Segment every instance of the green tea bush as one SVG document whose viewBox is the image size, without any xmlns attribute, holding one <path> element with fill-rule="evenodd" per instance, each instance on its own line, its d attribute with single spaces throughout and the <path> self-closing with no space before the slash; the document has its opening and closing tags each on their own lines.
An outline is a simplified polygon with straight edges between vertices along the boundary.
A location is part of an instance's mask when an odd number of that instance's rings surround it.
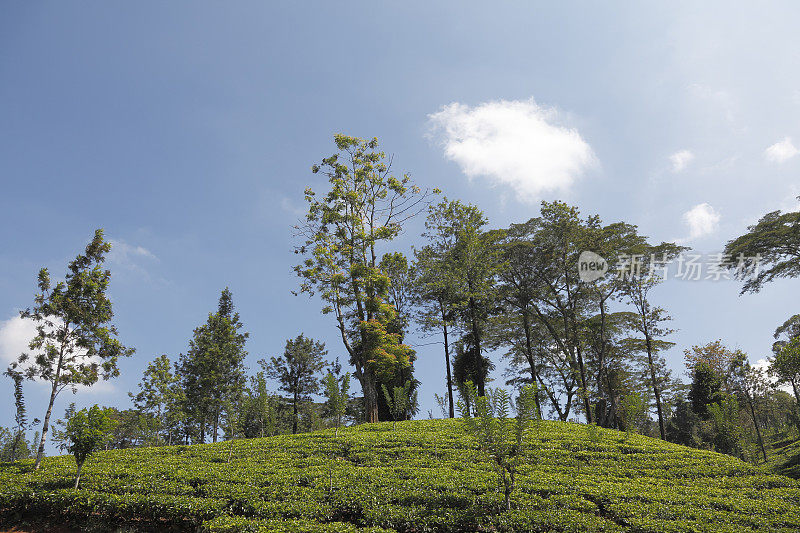
<svg viewBox="0 0 800 533">
<path fill-rule="evenodd" d="M 399 421 L 394 432 L 391 423 L 370 424 L 331 430 L 203 445 L 100 451 L 86 462 L 80 490 L 73 489 L 75 464 L 71 456 L 45 458 L 39 471 L 33 471 L 31 460 L 0 465 L 0 529 L 27 524 L 29 530 L 58 524 L 85 530 L 92 522 L 98 531 L 127 527 L 137 530 L 316 532 L 632 531 L 659 533 L 665 531 L 800 531 L 800 482 L 767 472 L 729 456 L 693 449 L 634 434 L 624 442 L 615 431 L 597 427 L 600 438 L 591 439 L 582 424 L 541 421 L 523 435 L 524 451 L 517 464 L 511 510 L 506 510 L 503 491 L 498 491 L 498 469 L 492 462 L 476 460 L 477 444 L 463 420 Z M 227 463 L 231 444 L 235 451 Z"/>
</svg>

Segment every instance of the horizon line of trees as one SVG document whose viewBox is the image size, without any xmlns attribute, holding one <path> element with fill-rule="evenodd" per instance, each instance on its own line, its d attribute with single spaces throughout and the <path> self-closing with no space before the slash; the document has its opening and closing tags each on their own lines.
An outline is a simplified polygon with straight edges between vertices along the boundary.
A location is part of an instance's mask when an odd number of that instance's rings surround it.
<svg viewBox="0 0 800 533">
<path fill-rule="evenodd" d="M 438 400 L 445 416 L 454 417 L 456 398 L 483 397 L 498 353 L 509 366 L 504 377 L 509 385 L 533 385 L 536 416 L 567 421 L 579 415 L 585 422 L 744 456 L 751 440 L 766 461 L 765 434 L 800 429 L 800 314 L 778 327 L 769 376 L 748 364 L 746 355 L 717 341 L 685 351 L 690 385 L 672 377 L 662 353 L 672 346 L 669 314 L 654 301 L 654 289 L 663 279 L 656 273 L 687 248 L 668 242 L 652 243 L 628 222 L 604 223 L 599 216 L 582 216 L 577 208 L 560 201 L 542 202 L 538 217 L 492 230 L 479 207 L 446 198 L 434 201 L 440 190 L 421 190 L 406 173 L 398 178 L 377 140 L 335 135 L 336 152 L 311 169 L 327 178 L 328 190 L 319 195 L 309 188 L 304 192 L 309 211 L 296 228 L 299 290 L 322 301 L 322 313 L 331 316 L 363 396 L 346 400 L 344 413 L 331 417 L 336 401 L 314 402 L 320 391 L 341 390 L 349 374 L 341 375 L 341 365 L 326 363 L 326 345 L 302 334 L 287 341 L 283 355 L 258 360 L 259 370 L 249 377 L 245 365 L 247 336 L 228 289 L 222 290 L 217 309 L 193 333 L 187 351 L 172 362 L 165 354 L 148 364 L 130 410 L 117 411 L 118 446 L 202 442 L 324 427 L 324 419 L 374 422 L 412 418 L 418 412 L 415 350 L 405 340 L 410 331 L 441 336 L 446 380 Z M 54 401 L 63 389 L 117 376 L 117 359 L 134 354 L 119 342 L 106 292 L 111 273 L 101 267 L 110 246 L 99 229 L 84 253 L 69 264 L 65 281 L 53 285 L 46 269 L 41 270 L 34 307 L 21 314 L 37 323 L 37 337 L 30 343 L 34 356 L 23 354 L 5 371 L 14 381 L 18 420 L 11 449 L 17 454 L 28 426 L 21 389 L 23 379 L 47 380 L 52 386 L 35 457 L 38 468 L 47 438 Z M 740 265 L 725 264 L 744 281 L 743 292 L 756 292 L 772 279 L 800 275 L 800 220 L 797 213 L 770 213 L 725 247 L 726 257 L 761 258 L 769 268 L 746 280 Z M 588 250 L 606 259 L 607 270 L 625 273 L 584 282 L 578 270 L 580 255 Z M 390 246 L 417 216 L 425 217 L 422 240 L 408 256 Z M 778 383 L 792 386 L 793 397 L 775 388 Z M 642 259 L 635 269 L 624 261 L 627 256 Z M 281 384 L 277 392 L 267 390 L 268 378 Z M 467 382 L 475 385 L 475 395 L 466 394 Z"/>
</svg>

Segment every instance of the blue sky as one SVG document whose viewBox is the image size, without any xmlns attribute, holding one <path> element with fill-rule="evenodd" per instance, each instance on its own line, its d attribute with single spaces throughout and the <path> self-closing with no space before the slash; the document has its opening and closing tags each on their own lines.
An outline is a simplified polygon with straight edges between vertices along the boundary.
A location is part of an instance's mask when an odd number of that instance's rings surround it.
<svg viewBox="0 0 800 533">
<path fill-rule="evenodd" d="M 302 208 L 302 189 L 322 185 L 309 166 L 333 152 L 333 133 L 379 138 L 399 171 L 409 171 L 421 185 L 441 188 L 447 196 L 479 204 L 495 228 L 536 216 L 539 200 L 563 199 L 605 220 L 632 222 L 654 240 L 678 240 L 703 252 L 715 252 L 766 211 L 797 208 L 800 132 L 800 8 L 786 1 L 734 6 L 727 2 L 626 3 L 505 3 L 423 2 L 269 3 L 153 2 L 120 3 L 6 2 L 0 8 L 0 361 L 4 366 L 25 344 L 26 329 L 14 316 L 33 301 L 37 269 L 47 265 L 55 277 L 100 226 L 117 245 L 109 262 L 117 324 L 123 341 L 138 351 L 121 365 L 122 377 L 75 396 L 63 392 L 54 411 L 59 417 L 68 402 L 125 406 L 148 361 L 165 352 L 175 359 L 228 285 L 250 335 L 248 364 L 281 351 L 286 338 L 303 333 L 327 341 L 332 356 L 344 356 L 330 317 L 319 315 L 320 302 L 295 296 L 291 225 Z M 773 329 L 796 310 L 796 281 L 776 282 L 758 294 L 739 297 L 737 282 L 669 281 L 657 290 L 657 301 L 674 316 L 676 346 L 667 356 L 674 369 L 682 370 L 682 348 L 719 338 L 748 352 L 753 362 L 768 355 Z M 438 345 L 419 347 L 422 413 L 435 408 L 433 394 L 443 389 L 443 362 Z M 29 382 L 25 388 L 31 416 L 42 416 L 47 390 Z M 420 220 L 395 244 L 406 253 L 419 234 Z M 0 405 L 11 404 L 11 381 L 2 382 Z M 1 410 L 0 426 L 11 423 L 10 409 Z"/>
</svg>

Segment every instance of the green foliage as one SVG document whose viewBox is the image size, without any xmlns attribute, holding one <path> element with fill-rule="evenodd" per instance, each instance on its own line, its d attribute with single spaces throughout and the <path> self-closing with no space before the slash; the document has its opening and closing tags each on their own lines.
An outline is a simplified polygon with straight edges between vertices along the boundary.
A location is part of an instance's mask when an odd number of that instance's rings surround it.
<svg viewBox="0 0 800 533">
<path fill-rule="evenodd" d="M 70 262 L 64 281 L 52 285 L 49 271 L 45 268 L 40 270 L 38 278 L 39 293 L 34 297 L 34 306 L 21 312 L 21 317 L 35 321 L 37 334 L 28 345 L 35 355 L 24 353 L 10 365 L 9 373 L 22 375 L 31 380 L 46 381 L 50 386 L 50 396 L 43 423 L 35 467 L 39 467 L 49 428 L 53 405 L 58 394 L 65 388 L 80 385 L 91 386 L 100 379 L 108 379 L 119 375 L 117 364 L 119 358 L 133 355 L 134 349 L 123 346 L 117 338 L 117 330 L 111 322 L 114 315 L 111 302 L 107 295 L 111 272 L 102 268 L 106 255 L 111 249 L 111 244 L 105 240 L 103 230 L 99 228 L 83 253 Z"/>
<path fill-rule="evenodd" d="M 787 383 L 796 384 L 800 383 L 800 336 L 795 336 L 782 346 L 775 355 L 772 361 L 771 366 L 772 373 L 783 383 Z"/>
<path fill-rule="evenodd" d="M 424 420 L 398 423 L 396 432 L 387 424 L 369 424 L 342 429 L 337 439 L 334 430 L 233 441 L 233 460 L 227 464 L 229 443 L 100 451 L 85 463 L 85 478 L 79 490 L 71 489 L 72 457 L 47 457 L 37 473 L 27 462 L 0 467 L 0 525 L 6 527 L 27 519 L 67 525 L 79 530 L 94 520 L 97 531 L 127 527 L 160 530 L 358 532 L 377 531 L 457 531 L 556 532 L 601 531 L 652 533 L 688 531 L 797 531 L 800 527 L 800 482 L 765 472 L 734 458 L 636 435 L 623 442 L 616 431 L 596 427 L 601 439 L 590 440 L 579 424 L 541 421 L 523 437 L 526 450 L 518 467 L 512 510 L 504 510 L 504 497 L 497 489 L 497 468 L 490 463 L 474 460 L 475 440 L 462 420 Z"/>
<path fill-rule="evenodd" d="M 693 369 L 691 388 L 687 397 L 691 403 L 693 411 L 698 415 L 704 418 L 708 416 L 708 406 L 714 403 L 722 402 L 723 394 L 721 389 L 722 385 L 722 380 L 707 361 L 700 361 Z"/>
<path fill-rule="evenodd" d="M 537 414 L 535 386 L 527 385 L 521 390 L 516 403 L 516 417 L 512 419 L 509 415 L 511 405 L 508 393 L 503 389 L 489 389 L 487 396 L 479 396 L 476 387 L 469 381 L 465 387 L 475 416 L 471 416 L 470 409 L 466 404 L 461 404 L 462 417 L 468 430 L 477 439 L 480 451 L 487 456 L 497 469 L 500 480 L 500 487 L 504 495 L 504 510 L 511 510 L 511 498 L 516 485 L 517 473 L 525 454 L 526 434 Z"/>
<path fill-rule="evenodd" d="M 74 458 L 77 465 L 77 471 L 74 489 L 78 488 L 81 475 L 81 471 L 86 460 L 91 454 L 100 449 L 110 440 L 115 423 L 108 415 L 106 410 L 95 405 L 90 408 L 77 411 L 69 418 L 64 435 L 67 444 L 66 449 Z"/>
<path fill-rule="evenodd" d="M 171 443 L 180 430 L 180 423 L 184 419 L 183 404 L 185 403 L 184 392 L 180 385 L 180 377 L 172 373 L 172 365 L 167 355 L 161 355 L 148 365 L 138 386 L 140 390 L 136 395 L 129 393 L 136 409 L 142 413 L 151 417 L 154 423 L 153 431 L 154 443 Z"/>
<path fill-rule="evenodd" d="M 34 447 L 36 440 L 29 442 L 26 437 L 25 433 L 12 428 L 0 427 L 0 462 L 12 462 L 30 458 L 34 452 Z"/>
<path fill-rule="evenodd" d="M 742 451 L 740 442 L 741 430 L 739 426 L 739 408 L 738 403 L 735 398 L 729 395 L 725 395 L 719 403 L 715 403 L 708 406 L 708 410 L 710 418 L 713 423 L 714 432 L 713 441 L 716 451 L 730 455 L 741 456 Z"/>
<path fill-rule="evenodd" d="M 245 385 L 245 378 L 243 361 L 247 355 L 245 348 L 249 333 L 241 331 L 243 327 L 238 313 L 234 309 L 231 292 L 226 288 L 222 291 L 218 304 L 217 312 L 209 314 L 206 323 L 194 330 L 188 352 L 180 357 L 178 368 L 181 386 L 185 396 L 183 400 L 183 415 L 189 418 L 199 429 L 199 441 L 204 443 L 207 425 L 212 424 L 214 441 L 216 441 L 224 402 L 237 400 L 242 393 Z"/>
<path fill-rule="evenodd" d="M 797 277 L 800 273 L 800 212 L 788 212 L 774 211 L 765 215 L 754 225 L 748 227 L 748 232 L 726 243 L 724 252 L 728 259 L 728 267 L 744 282 L 741 292 L 758 292 L 764 284 L 779 278 Z M 758 269 L 757 275 L 752 274 Z"/>
<path fill-rule="evenodd" d="M 621 408 L 623 424 L 621 429 L 628 431 L 633 431 L 642 427 L 647 420 L 648 410 L 648 405 L 643 395 L 635 391 L 631 391 L 623 396 Z"/>
<path fill-rule="evenodd" d="M 350 374 L 347 373 L 339 379 L 333 372 L 329 372 L 323 379 L 323 383 L 325 388 L 325 394 L 330 415 L 334 418 L 335 426 L 335 433 L 337 437 L 340 425 L 341 426 L 342 420 L 346 413 L 349 398 L 348 394 L 350 383 Z"/>
<path fill-rule="evenodd" d="M 405 382 L 403 386 L 394 386 L 391 394 L 384 383 L 382 386 L 382 390 L 386 402 L 393 418 L 393 427 L 396 427 L 396 422 L 406 418 L 413 407 L 417 404 L 416 391 L 412 391 L 412 383 L 410 380 Z"/>
<path fill-rule="evenodd" d="M 269 363 L 263 359 L 259 362 L 268 377 L 278 380 L 281 384 L 281 389 L 290 395 L 293 409 L 293 434 L 298 432 L 298 415 L 301 404 L 310 400 L 310 395 L 319 392 L 320 381 L 317 375 L 323 368 L 325 364 L 324 358 L 327 353 L 324 343 L 316 341 L 301 334 L 294 339 L 288 339 L 283 355 L 279 357 L 272 357 Z"/>
<path fill-rule="evenodd" d="M 386 302 L 391 284 L 390 278 L 378 262 L 377 249 L 392 240 L 401 232 L 404 223 L 424 209 L 428 194 L 412 183 L 410 176 L 397 177 L 392 174 L 391 161 L 378 147 L 378 139 L 369 140 L 338 134 L 334 136 L 337 152 L 311 168 L 313 172 L 327 176 L 330 188 L 326 194 L 319 197 L 310 188 L 305 191 L 308 210 L 304 223 L 295 227 L 302 242 L 294 251 L 305 258 L 294 269 L 301 280 L 300 291 L 311 295 L 318 292 L 324 303 L 323 313 L 333 313 L 344 345 L 355 368 L 354 375 L 362 385 L 367 421 L 378 421 L 378 382 L 391 383 L 404 371 L 408 372 L 414 351 L 403 344 L 397 329 L 397 310 Z"/>
</svg>

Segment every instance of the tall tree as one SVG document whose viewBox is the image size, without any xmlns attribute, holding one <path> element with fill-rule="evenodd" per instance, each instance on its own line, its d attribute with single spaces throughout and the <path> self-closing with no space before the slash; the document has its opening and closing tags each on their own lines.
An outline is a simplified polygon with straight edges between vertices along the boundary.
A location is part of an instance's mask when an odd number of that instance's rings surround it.
<svg viewBox="0 0 800 533">
<path fill-rule="evenodd" d="M 800 337 L 796 336 L 778 349 L 771 362 L 770 369 L 771 373 L 777 378 L 779 383 L 790 384 L 794 394 L 798 411 L 798 419 L 800 419 Z"/>
<path fill-rule="evenodd" d="M 767 461 L 766 449 L 755 407 L 756 398 L 765 395 L 770 388 L 770 385 L 762 369 L 757 368 L 750 365 L 743 353 L 739 363 L 735 365 L 735 372 L 733 378 L 735 391 L 742 397 L 743 401 L 748 407 L 756 434 L 758 443 L 761 450 L 764 461 Z"/>
<path fill-rule="evenodd" d="M 397 313 L 386 301 L 390 282 L 378 263 L 377 248 L 397 237 L 406 221 L 424 209 L 428 195 L 412 183 L 408 174 L 398 178 L 392 174 L 391 159 L 378 149 L 378 139 L 368 140 L 337 134 L 334 138 L 338 152 L 312 167 L 313 173 L 321 173 L 328 178 L 330 190 L 320 199 L 309 187 L 304 194 L 309 207 L 304 223 L 295 227 L 302 242 L 294 251 L 306 259 L 294 268 L 301 280 L 300 291 L 312 295 L 318 292 L 324 302 L 323 313 L 334 314 L 341 337 L 363 391 L 367 421 L 378 421 L 378 382 L 392 382 L 401 369 L 409 369 L 414 353 L 408 346 L 404 345 L 397 334 L 388 330 Z"/>
<path fill-rule="evenodd" d="M 325 393 L 327 400 L 327 405 L 329 413 L 333 417 L 335 426 L 335 434 L 338 438 L 338 430 L 346 413 L 347 404 L 349 399 L 348 394 L 350 379 L 350 374 L 346 373 L 342 376 L 338 376 L 338 372 L 336 373 L 329 371 L 323 379 L 323 383 L 325 387 Z"/>
<path fill-rule="evenodd" d="M 231 292 L 226 287 L 220 296 L 217 313 L 210 313 L 205 324 L 195 329 L 187 354 L 180 357 L 180 374 L 188 405 L 191 410 L 193 418 L 199 427 L 200 442 L 204 442 L 207 424 L 211 423 L 213 442 L 217 441 L 223 402 L 233 400 L 243 393 L 245 382 L 245 370 L 243 362 L 247 354 L 245 346 L 249 333 L 241 331 L 244 327 L 234 307 Z"/>
<path fill-rule="evenodd" d="M 5 374 L 11 377 L 14 383 L 14 390 L 13 394 L 14 398 L 15 412 L 14 418 L 15 422 L 15 428 L 13 438 L 13 444 L 11 448 L 11 455 L 10 460 L 13 461 L 17 460 L 16 453 L 22 443 L 27 449 L 27 442 L 25 438 L 25 432 L 28 426 L 28 421 L 22 385 L 23 377 L 19 372 L 13 372 L 7 371 Z"/>
<path fill-rule="evenodd" d="M 583 330 L 592 310 L 597 304 L 590 287 L 580 281 L 578 267 L 580 254 L 594 242 L 589 237 L 591 233 L 600 230 L 600 219 L 595 216 L 582 220 L 578 210 L 561 202 L 548 203 L 542 202 L 541 216 L 527 222 L 525 230 L 526 239 L 533 249 L 529 256 L 532 260 L 531 268 L 536 298 L 530 305 L 536 317 L 544 326 L 577 384 L 583 410 L 588 422 L 594 421 L 590 401 L 590 383 L 588 379 L 584 357 Z"/>
<path fill-rule="evenodd" d="M 37 333 L 29 345 L 34 355 L 24 353 L 8 368 L 11 373 L 19 372 L 28 379 L 46 381 L 51 387 L 34 468 L 39 469 L 44 451 L 54 402 L 61 391 L 70 386 L 75 391 L 77 385 L 91 386 L 100 379 L 107 380 L 120 374 L 117 365 L 118 358 L 133 355 L 134 349 L 123 346 L 118 340 L 116 327 L 111 322 L 113 315 L 112 305 L 107 293 L 111 272 L 102 268 L 106 255 L 111 249 L 111 244 L 105 240 L 103 230 L 99 228 L 83 253 L 69 263 L 65 280 L 52 285 L 49 272 L 46 268 L 40 270 L 38 278 L 39 293 L 35 296 L 34 306 L 21 312 L 21 318 L 35 321 Z"/>
<path fill-rule="evenodd" d="M 754 225 L 748 227 L 748 232 L 728 242 L 725 248 L 726 264 L 736 277 L 744 282 L 741 293 L 758 292 L 764 284 L 778 278 L 793 277 L 800 275 L 800 211 L 781 213 L 781 211 L 774 211 L 765 215 Z"/>
<path fill-rule="evenodd" d="M 652 304 L 650 294 L 652 289 L 664 280 L 655 271 L 663 267 L 674 257 L 684 249 L 671 243 L 662 243 L 661 245 L 644 249 L 643 260 L 639 266 L 628 270 L 623 278 L 623 290 L 629 302 L 635 310 L 636 318 L 633 324 L 638 333 L 643 337 L 651 388 L 655 401 L 661 439 L 666 439 L 665 418 L 662 402 L 662 392 L 663 376 L 658 376 L 660 358 L 657 352 L 674 344 L 662 339 L 674 331 L 663 325 L 671 319 L 664 309 Z"/>
<path fill-rule="evenodd" d="M 457 310 L 461 304 L 456 272 L 453 263 L 453 251 L 455 247 L 456 231 L 441 205 L 448 203 L 446 198 L 442 203 L 429 209 L 425 224 L 426 231 L 422 235 L 428 239 L 428 244 L 415 252 L 415 263 L 414 268 L 416 275 L 414 286 L 414 300 L 417 310 L 416 318 L 421 330 L 426 333 L 438 331 L 442 333 L 446 373 L 446 381 L 449 417 L 454 419 L 455 413 L 451 356 L 451 337 L 456 326 Z"/>
<path fill-rule="evenodd" d="M 732 378 L 735 374 L 735 367 L 740 364 L 742 357 L 747 357 L 739 350 L 733 350 L 726 347 L 721 340 L 716 340 L 703 345 L 696 345 L 684 351 L 685 361 L 687 369 L 690 373 L 701 363 L 706 364 L 710 370 L 719 381 L 721 386 L 726 393 L 732 393 Z"/>
<path fill-rule="evenodd" d="M 172 365 L 167 355 L 161 355 L 148 365 L 138 386 L 140 391 L 136 394 L 129 393 L 135 407 L 140 411 L 153 417 L 157 425 L 156 430 L 158 438 L 163 438 L 160 434 L 163 430 L 167 435 L 166 441 L 171 444 L 172 424 L 170 418 L 176 408 L 176 386 L 179 382 L 179 378 L 172 373 Z"/>
<path fill-rule="evenodd" d="M 486 328 L 489 318 L 496 307 L 495 280 L 500 261 L 496 242 L 500 234 L 484 230 L 488 220 L 477 207 L 445 198 L 439 203 L 430 207 L 426 223 L 426 235 L 431 243 L 422 251 L 420 267 L 428 270 L 421 277 L 426 279 L 422 287 L 426 298 L 437 302 L 442 310 L 442 326 L 448 323 L 445 307 L 450 307 L 465 334 L 461 340 L 459 366 L 467 371 L 466 381 L 473 381 L 480 395 L 484 394 L 488 359 L 484 356 Z M 450 289 L 444 290 L 440 286 L 444 283 L 450 284 Z M 432 280 L 430 276 L 440 276 L 439 280 Z"/>
<path fill-rule="evenodd" d="M 298 432 L 298 416 L 300 404 L 311 399 L 311 395 L 319 392 L 320 382 L 318 375 L 325 365 L 324 357 L 328 354 L 324 343 L 316 341 L 301 334 L 294 339 L 287 340 L 285 350 L 281 357 L 272 357 L 270 363 L 263 359 L 259 361 L 267 376 L 280 382 L 282 390 L 288 393 L 291 397 L 293 415 L 292 428 L 293 435 Z"/>
</svg>

